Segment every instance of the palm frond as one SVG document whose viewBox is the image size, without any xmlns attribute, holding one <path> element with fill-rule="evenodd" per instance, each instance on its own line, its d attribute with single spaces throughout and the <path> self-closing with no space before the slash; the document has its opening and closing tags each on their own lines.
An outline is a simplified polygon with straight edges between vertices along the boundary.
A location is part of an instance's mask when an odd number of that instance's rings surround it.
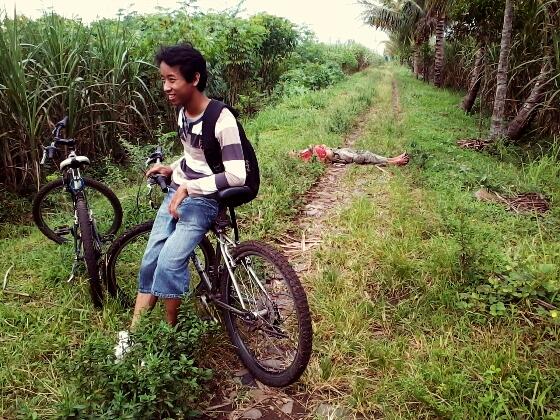
<svg viewBox="0 0 560 420">
<path fill-rule="evenodd" d="M 360 1 L 360 4 L 364 6 L 364 11 L 362 12 L 363 22 L 379 29 L 386 30 L 392 32 L 399 31 L 405 23 L 402 13 L 398 11 L 366 1 Z"/>
</svg>

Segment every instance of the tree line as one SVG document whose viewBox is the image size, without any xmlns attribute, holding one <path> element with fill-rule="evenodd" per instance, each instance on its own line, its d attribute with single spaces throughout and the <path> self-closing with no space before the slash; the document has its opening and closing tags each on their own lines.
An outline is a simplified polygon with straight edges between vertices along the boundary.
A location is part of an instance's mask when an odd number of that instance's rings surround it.
<svg viewBox="0 0 560 420">
<path fill-rule="evenodd" d="M 387 54 L 409 64 L 415 75 L 440 87 L 446 86 L 467 91 L 461 105 L 466 112 L 472 112 L 476 103 L 492 112 L 491 125 L 487 138 L 491 141 L 501 138 L 511 141 L 520 141 L 527 133 L 535 132 L 540 135 L 548 136 L 560 134 L 560 0 L 382 0 L 377 2 L 362 1 L 364 22 L 390 32 L 390 39 L 386 47 Z"/>
</svg>

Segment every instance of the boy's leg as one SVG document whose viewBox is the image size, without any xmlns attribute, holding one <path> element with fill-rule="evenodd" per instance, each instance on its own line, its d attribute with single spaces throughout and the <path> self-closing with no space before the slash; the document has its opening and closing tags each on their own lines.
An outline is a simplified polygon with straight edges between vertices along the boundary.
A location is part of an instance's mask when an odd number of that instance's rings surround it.
<svg viewBox="0 0 560 420">
<path fill-rule="evenodd" d="M 141 315 L 144 311 L 153 309 L 158 299 L 158 298 L 150 293 L 144 293 L 138 292 L 135 303 L 134 311 L 131 323 L 131 330 L 133 330 L 139 320 Z"/>
<path fill-rule="evenodd" d="M 389 159 L 381 155 L 377 155 L 369 151 L 357 151 L 354 159 L 356 163 L 361 164 L 382 165 L 386 165 Z"/>
<path fill-rule="evenodd" d="M 348 164 L 353 163 L 353 152 L 351 149 L 343 148 L 333 148 L 332 151 L 333 155 L 331 159 L 332 163 Z"/>
<path fill-rule="evenodd" d="M 359 164 L 366 164 L 383 165 L 389 163 L 387 158 L 373 153 L 369 151 L 356 150 L 348 148 L 340 148 L 338 149 L 333 149 L 334 156 L 332 161 L 335 163 L 343 163 L 348 164 L 352 163 Z"/>
<path fill-rule="evenodd" d="M 138 291 L 131 326 L 132 330 L 145 310 L 151 310 L 157 301 L 157 297 L 151 294 L 155 270 L 157 265 L 159 255 L 167 239 L 175 229 L 176 222 L 169 213 L 167 207 L 176 190 L 170 189 L 159 209 L 155 219 L 141 264 L 138 277 Z"/>
<path fill-rule="evenodd" d="M 389 164 L 400 166 L 403 166 L 408 164 L 410 159 L 409 155 L 405 152 L 395 157 L 389 158 L 388 161 Z"/>
<path fill-rule="evenodd" d="M 169 298 L 167 299 L 163 299 L 166 311 L 166 320 L 170 325 L 175 326 L 177 322 L 179 307 L 182 299 L 175 299 Z"/>
<path fill-rule="evenodd" d="M 165 300 L 166 316 L 168 322 L 173 326 L 177 321 L 177 315 L 182 296 L 188 289 L 189 281 L 188 258 L 210 228 L 218 213 L 218 203 L 214 200 L 197 197 L 187 197 L 178 207 L 179 218 L 174 231 L 169 237 L 161 249 L 154 274 L 154 282 L 152 286 L 151 294 Z"/>
</svg>

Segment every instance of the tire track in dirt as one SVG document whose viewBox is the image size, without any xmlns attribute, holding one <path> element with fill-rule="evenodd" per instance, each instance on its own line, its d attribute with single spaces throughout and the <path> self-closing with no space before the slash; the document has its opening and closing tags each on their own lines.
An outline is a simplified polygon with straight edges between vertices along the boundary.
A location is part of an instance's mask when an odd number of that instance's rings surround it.
<svg viewBox="0 0 560 420">
<path fill-rule="evenodd" d="M 325 173 L 317 180 L 304 196 L 304 205 L 299 213 L 292 222 L 293 228 L 277 238 L 277 245 L 281 247 L 284 253 L 290 260 L 299 276 L 304 275 L 310 269 L 309 258 L 309 252 L 321 243 L 322 230 L 321 222 L 332 215 L 333 210 L 342 208 L 360 194 L 361 190 L 359 179 L 356 185 L 349 186 L 344 183 L 344 176 L 349 169 L 349 165 L 339 164 L 327 165 Z M 352 147 L 363 134 L 367 125 L 377 111 L 374 106 L 360 117 L 356 124 L 355 129 L 345 138 L 344 147 Z M 379 170 L 384 171 L 384 169 L 378 167 Z"/>
</svg>

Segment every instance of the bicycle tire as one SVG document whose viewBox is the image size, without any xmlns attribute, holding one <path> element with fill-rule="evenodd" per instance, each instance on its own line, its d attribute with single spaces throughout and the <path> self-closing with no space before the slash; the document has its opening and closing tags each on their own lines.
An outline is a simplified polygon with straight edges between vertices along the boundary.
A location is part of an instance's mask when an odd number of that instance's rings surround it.
<svg viewBox="0 0 560 420">
<path fill-rule="evenodd" d="M 102 304 L 103 294 L 101 285 L 98 261 L 100 254 L 95 248 L 94 242 L 95 240 L 94 225 L 90 219 L 89 211 L 83 195 L 80 194 L 76 200 L 76 212 L 78 221 L 79 235 L 83 252 L 83 256 L 89 278 L 90 288 L 90 292 L 93 303 L 96 308 L 101 308 Z"/>
<path fill-rule="evenodd" d="M 296 354 L 290 366 L 281 372 L 272 372 L 266 369 L 252 354 L 241 337 L 235 322 L 236 316 L 226 309 L 222 311 L 225 326 L 231 341 L 243 363 L 256 379 L 269 386 L 280 387 L 289 385 L 298 380 L 305 370 L 310 359 L 312 348 L 312 330 L 311 317 L 306 294 L 296 273 L 284 255 L 269 245 L 259 241 L 248 241 L 240 244 L 232 250 L 232 255 L 238 268 L 241 258 L 251 255 L 256 255 L 267 260 L 280 272 L 291 292 L 297 316 L 298 332 L 298 346 Z M 232 295 L 232 283 L 230 275 L 226 270 L 222 275 L 221 284 L 222 299 L 226 304 L 234 306 L 234 299 Z"/>
<path fill-rule="evenodd" d="M 38 228 L 46 237 L 59 244 L 66 243 L 68 239 L 56 233 L 51 226 L 48 225 L 43 214 L 43 205 L 50 194 L 54 194 L 58 190 L 63 191 L 65 187 L 63 179 L 59 179 L 46 184 L 39 190 L 32 203 L 32 213 L 34 222 Z M 115 234 L 119 229 L 122 223 L 123 213 L 121 204 L 118 198 L 111 189 L 104 184 L 88 177 L 83 177 L 84 182 L 86 189 L 91 189 L 95 190 L 105 197 L 111 205 L 113 212 L 113 216 L 107 231 L 100 232 L 101 237 Z"/>
<path fill-rule="evenodd" d="M 115 240 L 107 252 L 105 279 L 107 289 L 110 295 L 118 299 L 122 306 L 127 307 L 133 306 L 135 296 L 131 296 L 120 287 L 118 283 L 116 268 L 117 261 L 124 249 L 138 237 L 152 231 L 153 221 L 148 221 L 137 225 L 127 230 Z M 202 250 L 204 257 L 204 269 L 207 273 L 213 265 L 215 258 L 215 252 L 206 235 L 198 246 Z M 137 266 L 140 267 L 141 262 L 139 259 Z"/>
</svg>

